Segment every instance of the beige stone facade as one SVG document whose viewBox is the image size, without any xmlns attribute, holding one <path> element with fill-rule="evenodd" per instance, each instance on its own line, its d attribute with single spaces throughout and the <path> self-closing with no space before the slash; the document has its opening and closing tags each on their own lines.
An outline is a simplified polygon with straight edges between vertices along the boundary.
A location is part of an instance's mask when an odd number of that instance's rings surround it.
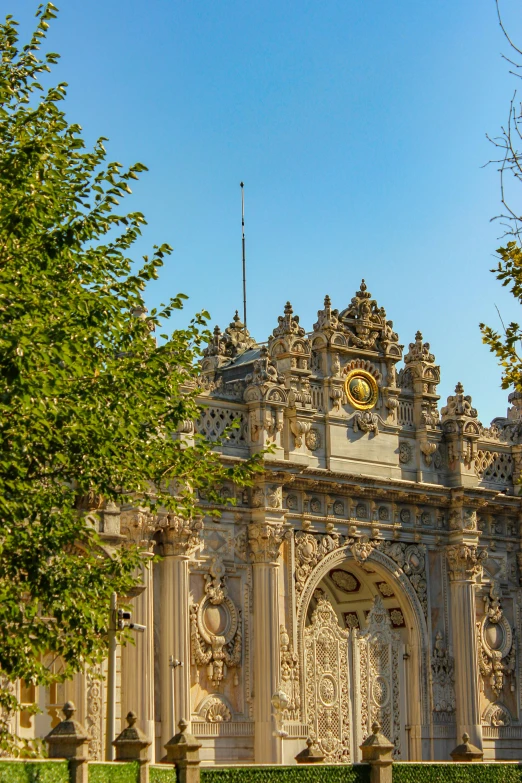
<svg viewBox="0 0 522 783">
<path fill-rule="evenodd" d="M 104 523 L 107 540 L 118 531 L 159 551 L 164 559 L 143 573 L 144 590 L 134 600 L 136 620 L 147 625 L 147 632 L 121 651 L 118 661 L 119 716 L 133 708 L 143 729 L 156 739 L 152 750 L 158 760 L 180 717 L 189 721 L 191 732 L 203 742 L 202 757 L 208 763 L 249 762 L 291 763 L 310 737 L 328 762 L 360 761 L 360 746 L 377 718 L 400 760 L 446 759 L 465 731 L 488 759 L 519 758 L 522 751 L 522 683 L 520 657 L 522 622 L 520 502 L 517 485 L 522 467 L 522 395 L 513 394 L 508 415 L 484 427 L 460 383 L 441 409 L 438 403 L 439 366 L 419 332 L 405 354 L 383 308 L 373 300 L 364 283 L 343 311 L 334 310 L 327 296 L 311 332 L 304 330 L 288 303 L 267 343 L 257 344 L 237 319 L 222 333 L 217 329 L 202 361 L 203 411 L 195 430 L 216 441 L 226 434 L 220 448 L 226 461 L 242 460 L 269 446 L 265 473 L 251 490 L 223 487 L 223 497 L 236 496 L 236 506 L 223 504 L 219 521 L 206 517 L 189 524 L 168 516 L 153 518 L 137 509 L 107 510 Z M 79 704 L 78 717 L 91 732 L 91 757 L 103 757 L 104 687 L 99 671 L 90 671 L 62 689 Z M 46 733 L 51 695 L 40 695 L 45 714 L 36 721 L 38 734 Z M 189 423 L 179 437 L 195 437 Z"/>
</svg>

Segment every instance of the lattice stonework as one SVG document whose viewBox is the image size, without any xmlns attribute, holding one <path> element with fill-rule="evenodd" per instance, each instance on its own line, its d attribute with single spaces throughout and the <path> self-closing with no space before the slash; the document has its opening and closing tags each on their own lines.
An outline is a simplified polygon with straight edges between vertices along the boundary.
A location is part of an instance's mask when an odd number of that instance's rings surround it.
<svg viewBox="0 0 522 783">
<path fill-rule="evenodd" d="M 225 429 L 231 426 L 234 421 L 238 420 L 240 424 L 239 428 L 230 429 L 226 442 L 233 445 L 246 445 L 246 420 L 244 415 L 240 411 L 223 408 L 213 407 L 208 407 L 203 410 L 201 415 L 196 424 L 196 429 L 199 434 L 203 434 L 209 441 L 214 441 L 222 437 Z"/>
<path fill-rule="evenodd" d="M 361 742 L 371 733 L 372 723 L 377 720 L 380 724 L 382 733 L 395 744 L 394 758 L 401 759 L 401 732 L 399 666 L 399 635 L 392 628 L 388 613 L 378 595 L 368 617 L 368 628 L 364 631 L 355 631 L 354 644 L 355 671 L 358 678 L 358 703 L 356 710 L 356 719 L 360 720 Z"/>
<path fill-rule="evenodd" d="M 327 599 L 322 597 L 318 602 L 312 616 L 311 625 L 305 629 L 305 670 L 307 718 L 311 738 L 316 741 L 325 757 L 326 763 L 347 763 L 351 762 L 350 743 L 350 712 L 348 670 L 348 632 L 340 628 L 335 612 Z"/>
<path fill-rule="evenodd" d="M 491 452 L 487 450 L 478 450 L 475 462 L 475 472 L 478 477 L 486 481 L 501 483 L 511 480 L 513 473 L 513 463 L 511 454 L 500 452 Z"/>
</svg>

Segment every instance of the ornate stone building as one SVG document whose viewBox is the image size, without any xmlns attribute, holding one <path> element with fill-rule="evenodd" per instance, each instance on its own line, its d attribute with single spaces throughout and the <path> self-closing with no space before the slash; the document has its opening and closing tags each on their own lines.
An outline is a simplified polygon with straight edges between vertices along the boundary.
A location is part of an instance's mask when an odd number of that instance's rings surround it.
<svg viewBox="0 0 522 783">
<path fill-rule="evenodd" d="M 133 599 L 136 620 L 147 625 L 147 632 L 119 653 L 119 715 L 134 708 L 144 730 L 155 736 L 157 760 L 181 716 L 190 721 L 191 730 L 202 742 L 206 761 L 291 763 L 310 736 L 328 762 L 359 761 L 359 747 L 377 717 L 399 760 L 446 759 L 465 730 L 490 760 L 519 757 L 522 750 L 522 678 L 519 642 L 522 633 L 521 506 L 516 487 L 522 468 L 522 394 L 511 394 L 508 415 L 484 427 L 460 383 L 439 411 L 437 388 L 441 374 L 428 344 L 419 332 L 405 354 L 386 312 L 371 296 L 364 282 L 347 307 L 338 312 L 327 297 L 311 332 L 304 331 L 288 302 L 266 344 L 256 344 L 237 317 L 223 333 L 217 327 L 202 362 L 203 410 L 195 429 L 217 443 L 225 461 L 238 461 L 268 447 L 265 472 L 250 491 L 224 486 L 220 520 L 205 516 L 189 524 L 165 515 L 154 518 L 137 509 L 106 509 L 102 524 L 108 546 L 117 544 L 120 532 L 164 557 L 143 575 L 144 590 Z M 91 756 L 103 757 L 105 682 L 92 670 L 55 694 L 40 695 L 45 714 L 35 721 L 38 734 L 66 695 L 78 701 L 80 717 L 91 731 Z M 192 424 L 179 437 L 194 438 Z"/>
</svg>

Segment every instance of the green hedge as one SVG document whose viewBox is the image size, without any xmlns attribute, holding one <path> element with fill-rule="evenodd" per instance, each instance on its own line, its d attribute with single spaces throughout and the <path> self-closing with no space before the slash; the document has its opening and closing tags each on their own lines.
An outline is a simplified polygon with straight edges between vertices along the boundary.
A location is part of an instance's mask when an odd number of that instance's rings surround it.
<svg viewBox="0 0 522 783">
<path fill-rule="evenodd" d="M 370 768 L 366 765 L 351 766 L 347 765 L 305 765 L 301 766 L 258 766 L 219 768 L 201 768 L 201 783 L 369 783 L 370 777 Z"/>
<path fill-rule="evenodd" d="M 150 770 L 150 783 L 176 783 L 176 769 L 172 766 L 157 766 L 151 765 Z"/>
<path fill-rule="evenodd" d="M 66 761 L 0 761 L 0 783 L 69 783 L 68 765 Z"/>
<path fill-rule="evenodd" d="M 446 764 L 415 763 L 405 764 L 397 763 L 393 764 L 393 783 L 522 783 L 522 768 L 517 764 L 458 763 L 450 762 Z"/>
<path fill-rule="evenodd" d="M 88 777 L 89 783 L 136 783 L 139 779 L 139 763 L 134 762 L 121 762 L 111 763 L 109 762 L 89 763 L 89 773 Z"/>
</svg>

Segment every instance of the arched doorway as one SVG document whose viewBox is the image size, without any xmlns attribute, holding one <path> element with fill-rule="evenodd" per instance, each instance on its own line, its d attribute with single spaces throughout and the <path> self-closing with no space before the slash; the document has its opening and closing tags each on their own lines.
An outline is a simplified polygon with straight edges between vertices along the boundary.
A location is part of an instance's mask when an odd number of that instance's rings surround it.
<svg viewBox="0 0 522 783">
<path fill-rule="evenodd" d="M 382 552 L 373 552 L 364 562 L 356 561 L 349 547 L 343 547 L 325 557 L 310 575 L 300 598 L 298 609 L 298 636 L 302 669 L 304 715 L 310 734 L 319 744 L 327 762 L 354 762 L 360 760 L 359 746 L 371 731 L 371 724 L 378 719 L 384 734 L 395 743 L 395 757 L 404 761 L 422 757 L 420 746 L 421 724 L 426 723 L 427 707 L 427 677 L 425 656 L 427 632 L 422 608 L 404 573 Z"/>
</svg>

